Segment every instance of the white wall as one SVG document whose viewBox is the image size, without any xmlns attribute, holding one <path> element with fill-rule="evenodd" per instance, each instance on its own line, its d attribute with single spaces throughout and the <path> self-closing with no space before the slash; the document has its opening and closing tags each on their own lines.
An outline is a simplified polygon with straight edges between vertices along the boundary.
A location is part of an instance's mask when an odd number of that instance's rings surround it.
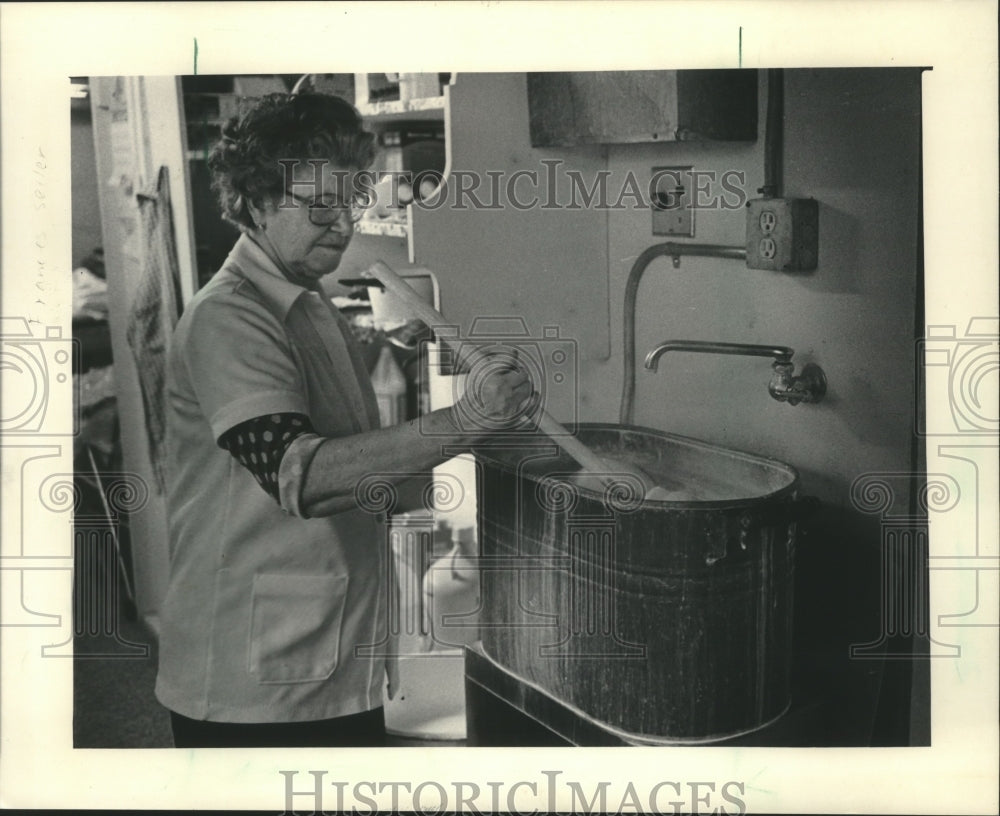
<svg viewBox="0 0 1000 816">
<path fill-rule="evenodd" d="M 808 490 L 828 501 L 847 504 L 846 486 L 866 470 L 909 469 L 912 433 L 919 165 L 919 82 L 916 71 L 786 71 L 785 196 L 815 197 L 820 203 L 820 264 L 816 272 L 793 274 L 751 270 L 741 261 L 683 257 L 679 270 L 665 257 L 651 263 L 639 292 L 637 314 L 636 423 L 784 458 L 801 470 Z M 617 419 L 621 379 L 621 327 L 624 284 L 636 254 L 663 239 L 652 237 L 648 212 L 614 211 L 609 224 L 612 356 L 608 363 L 587 363 L 582 374 L 587 416 L 604 421 Z M 657 343 L 674 338 L 777 344 L 794 347 L 796 363 L 816 362 L 827 372 L 829 393 L 821 404 L 792 406 L 774 401 L 766 391 L 771 366 L 763 359 L 667 353 L 655 375 L 641 368 L 641 357 Z M 640 176 L 656 164 L 693 165 L 697 170 L 745 170 L 748 197 L 755 197 L 763 179 L 763 140 L 751 146 L 728 147 L 680 143 L 609 148 L 609 168 L 616 174 L 631 170 Z M 698 211 L 695 242 L 743 245 L 745 231 L 744 211 Z M 761 122 L 767 93 L 761 88 Z"/>
<path fill-rule="evenodd" d="M 869 472 L 911 473 L 918 469 L 914 447 L 916 301 L 921 283 L 918 265 L 920 170 L 920 82 L 918 70 L 786 70 L 783 195 L 817 198 L 820 205 L 820 264 L 815 272 L 794 274 L 749 270 L 744 262 L 684 257 L 679 270 L 665 257 L 651 263 L 638 296 L 635 423 L 781 459 L 799 469 L 804 494 L 818 496 L 825 505 L 798 552 L 798 646 L 818 682 L 840 687 L 845 713 L 839 725 L 844 740 L 865 741 L 873 729 L 882 667 L 846 659 L 848 644 L 876 640 L 880 634 L 881 520 L 853 508 L 849 490 L 854 479 Z M 648 212 L 612 212 L 609 227 L 612 356 L 608 362 L 588 361 L 582 371 L 581 415 L 595 421 L 617 421 L 621 386 L 621 321 L 625 280 L 636 255 L 653 243 Z M 676 338 L 788 345 L 795 349 L 795 363 L 816 362 L 826 371 L 829 392 L 822 404 L 792 406 L 774 401 L 766 391 L 771 366 L 765 359 L 666 353 L 655 375 L 642 368 L 642 357 L 657 343 Z M 646 174 L 653 165 L 688 165 L 707 170 L 746 170 L 746 191 L 753 198 L 763 181 L 763 139 L 753 145 L 725 147 L 686 143 L 610 147 L 608 161 L 612 172 Z M 697 212 L 695 242 L 742 245 L 745 233 L 744 211 Z M 892 687 L 887 679 L 884 694 L 908 695 L 908 663 Z M 905 479 L 897 484 L 896 506 L 905 508 L 913 497 Z M 764 121 L 766 90 L 761 76 L 760 121 Z"/>
</svg>

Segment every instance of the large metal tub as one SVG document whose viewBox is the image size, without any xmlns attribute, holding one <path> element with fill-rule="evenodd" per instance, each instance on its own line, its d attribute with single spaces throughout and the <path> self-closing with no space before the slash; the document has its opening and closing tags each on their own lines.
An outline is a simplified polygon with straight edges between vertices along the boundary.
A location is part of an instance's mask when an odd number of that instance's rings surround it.
<svg viewBox="0 0 1000 816">
<path fill-rule="evenodd" d="M 601 492 L 572 485 L 578 466 L 548 440 L 537 439 L 516 447 L 497 444 L 479 449 L 479 529 L 483 569 L 482 637 L 484 649 L 496 662 L 597 721 L 631 735 L 685 743 L 709 742 L 753 731 L 780 717 L 790 703 L 793 568 L 797 518 L 801 515 L 796 471 L 780 462 L 649 429 L 605 424 L 580 424 L 578 437 L 592 449 L 632 460 L 667 488 L 683 488 L 692 494 L 692 501 L 642 502 L 627 488 Z"/>
</svg>

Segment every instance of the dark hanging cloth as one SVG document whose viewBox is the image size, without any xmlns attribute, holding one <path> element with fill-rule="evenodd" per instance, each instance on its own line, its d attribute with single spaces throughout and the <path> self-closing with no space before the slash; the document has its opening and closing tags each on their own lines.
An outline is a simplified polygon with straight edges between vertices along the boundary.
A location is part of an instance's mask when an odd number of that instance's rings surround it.
<svg viewBox="0 0 1000 816">
<path fill-rule="evenodd" d="M 167 166 L 160 166 L 155 185 L 137 194 L 141 223 L 144 258 L 128 321 L 127 338 L 137 368 L 144 409 L 149 455 L 158 491 L 162 494 L 165 484 L 165 459 L 164 442 L 165 434 L 164 385 L 168 345 L 179 316 L 179 271 L 174 236 Z"/>
</svg>

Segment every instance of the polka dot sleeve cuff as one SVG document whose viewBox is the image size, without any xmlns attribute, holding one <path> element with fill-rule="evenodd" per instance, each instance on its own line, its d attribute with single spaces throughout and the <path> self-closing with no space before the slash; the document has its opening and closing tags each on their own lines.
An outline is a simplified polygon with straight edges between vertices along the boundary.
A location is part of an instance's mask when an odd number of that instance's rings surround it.
<svg viewBox="0 0 1000 816">
<path fill-rule="evenodd" d="M 251 473 L 262 488 L 280 504 L 278 473 L 281 461 L 288 448 L 296 438 L 305 434 L 315 434 L 308 416 L 296 413 L 281 413 L 262 416 L 242 422 L 222 434 L 218 441 L 219 447 L 225 449 Z"/>
</svg>

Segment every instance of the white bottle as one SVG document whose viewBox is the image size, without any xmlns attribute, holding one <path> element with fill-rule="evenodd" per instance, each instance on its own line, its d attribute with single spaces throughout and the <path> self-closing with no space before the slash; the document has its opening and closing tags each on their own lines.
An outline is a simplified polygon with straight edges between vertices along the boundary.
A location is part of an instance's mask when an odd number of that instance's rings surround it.
<svg viewBox="0 0 1000 816">
<path fill-rule="evenodd" d="M 402 423 L 406 417 L 406 403 L 407 383 L 402 371 L 396 362 L 390 346 L 386 344 L 382 349 L 372 375 L 372 384 L 376 397 L 382 428 Z"/>
<path fill-rule="evenodd" d="M 457 648 L 474 642 L 479 639 L 478 614 L 480 603 L 480 580 L 475 533 L 474 528 L 463 528 L 454 532 L 452 549 L 432 564 L 423 577 L 425 628 L 431 635 L 430 649 L 444 650 Z"/>
</svg>

